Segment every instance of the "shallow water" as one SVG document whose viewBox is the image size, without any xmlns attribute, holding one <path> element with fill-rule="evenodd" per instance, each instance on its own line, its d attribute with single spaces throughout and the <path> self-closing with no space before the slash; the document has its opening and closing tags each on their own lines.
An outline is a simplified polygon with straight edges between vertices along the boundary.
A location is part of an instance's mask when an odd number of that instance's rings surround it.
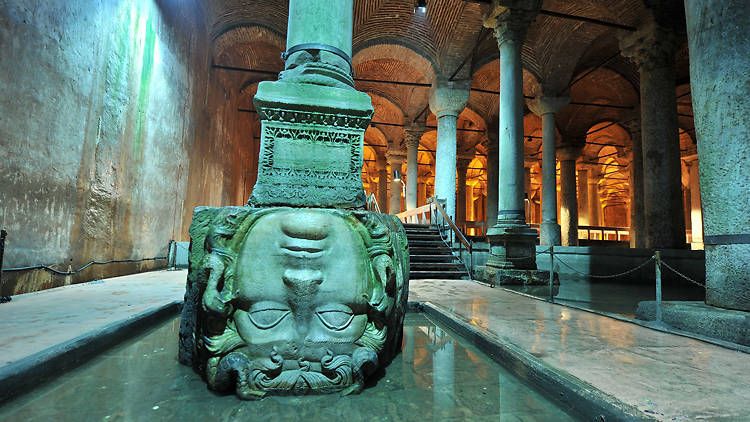
<svg viewBox="0 0 750 422">
<path fill-rule="evenodd" d="M 268 397 L 258 402 L 242 402 L 233 395 L 220 396 L 208 391 L 200 377 L 189 368 L 179 364 L 176 359 L 179 322 L 177 318 L 107 351 L 85 365 L 0 408 L 0 421 L 46 420 L 67 421 L 237 420 L 268 421 L 325 420 L 370 421 L 387 420 L 410 421 L 440 420 L 561 421 L 575 420 L 559 407 L 469 344 L 462 338 L 437 326 L 422 314 L 406 314 L 403 350 L 387 368 L 384 376 L 360 395 L 344 397 L 337 395 L 299 397 Z"/>
</svg>

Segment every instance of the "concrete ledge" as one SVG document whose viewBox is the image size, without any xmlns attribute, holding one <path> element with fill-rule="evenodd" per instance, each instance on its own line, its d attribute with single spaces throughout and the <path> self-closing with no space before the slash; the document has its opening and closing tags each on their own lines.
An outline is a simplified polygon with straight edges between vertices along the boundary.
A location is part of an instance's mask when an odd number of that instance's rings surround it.
<svg viewBox="0 0 750 422">
<path fill-rule="evenodd" d="M 750 346 L 750 312 L 724 309 L 708 305 L 703 302 L 685 301 L 662 302 L 662 321 L 670 326 L 680 330 L 745 346 Z M 643 301 L 638 304 L 636 315 L 638 319 L 650 321 L 655 320 L 656 308 L 656 301 Z"/>
<path fill-rule="evenodd" d="M 4 403 L 35 388 L 39 385 L 83 364 L 103 351 L 169 318 L 177 315 L 181 305 L 181 301 L 174 301 L 159 307 L 155 307 L 131 316 L 126 319 L 114 322 L 65 342 L 53 346 L 0 368 L 0 404 Z"/>
<path fill-rule="evenodd" d="M 656 419 L 621 401 L 597 389 L 591 385 L 563 371 L 555 369 L 521 348 L 508 341 L 470 324 L 459 316 L 429 302 L 423 302 L 420 307 L 423 312 L 467 339 L 494 360 L 547 394 L 565 408 L 581 415 L 585 415 L 590 420 L 615 421 L 656 420 Z"/>
</svg>

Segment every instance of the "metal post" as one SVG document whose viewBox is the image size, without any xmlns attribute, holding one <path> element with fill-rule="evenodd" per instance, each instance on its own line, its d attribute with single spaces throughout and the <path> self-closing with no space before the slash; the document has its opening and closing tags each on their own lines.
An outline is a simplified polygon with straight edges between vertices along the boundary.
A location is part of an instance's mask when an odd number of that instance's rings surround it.
<svg viewBox="0 0 750 422">
<path fill-rule="evenodd" d="M 553 249 L 554 245 L 549 247 L 550 261 L 550 269 L 549 288 L 550 302 L 554 303 L 554 274 L 555 276 L 554 267 L 554 253 Z"/>
<path fill-rule="evenodd" d="M 7 235 L 7 231 L 3 229 L 4 230 L 0 230 L 0 303 L 8 302 L 11 300 L 10 296 L 6 296 L 2 295 L 2 291 L 4 286 L 2 279 L 2 273 L 4 250 L 5 244 L 5 240 Z"/>
<path fill-rule="evenodd" d="M 656 320 L 657 324 L 662 324 L 662 282 L 661 259 L 661 253 L 657 250 L 655 253 L 655 267 L 656 289 L 656 306 L 655 310 L 656 314 Z"/>
</svg>

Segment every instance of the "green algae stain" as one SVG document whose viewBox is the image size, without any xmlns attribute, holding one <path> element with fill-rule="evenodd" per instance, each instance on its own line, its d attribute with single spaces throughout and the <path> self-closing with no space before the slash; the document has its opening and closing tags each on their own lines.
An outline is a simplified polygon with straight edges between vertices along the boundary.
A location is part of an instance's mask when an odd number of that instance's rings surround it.
<svg viewBox="0 0 750 422">
<path fill-rule="evenodd" d="M 152 77 L 155 61 L 156 33 L 152 17 L 149 15 L 145 24 L 145 35 L 143 38 L 143 48 L 137 98 L 137 103 L 135 129 L 135 136 L 133 146 L 133 153 L 137 158 L 141 155 L 144 142 L 147 113 Z"/>
</svg>

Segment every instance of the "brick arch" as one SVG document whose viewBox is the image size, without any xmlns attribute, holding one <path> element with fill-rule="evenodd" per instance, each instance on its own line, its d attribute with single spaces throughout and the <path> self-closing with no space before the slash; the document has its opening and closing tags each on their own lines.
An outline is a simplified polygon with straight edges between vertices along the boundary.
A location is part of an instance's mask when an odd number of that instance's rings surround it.
<svg viewBox="0 0 750 422">
<path fill-rule="evenodd" d="M 273 71 L 280 71 L 284 68 L 280 55 L 285 48 L 284 38 L 278 34 L 262 26 L 242 25 L 231 28 L 217 36 L 212 42 L 212 58 L 214 63 Z"/>
<path fill-rule="evenodd" d="M 496 58 L 487 62 L 480 66 L 476 67 L 472 75 L 472 87 L 492 91 L 499 92 L 500 86 L 500 71 L 499 60 Z M 496 119 L 499 113 L 499 98 L 497 94 L 486 93 L 475 91 L 471 91 L 468 105 L 484 118 L 484 120 L 489 121 Z M 534 96 L 539 90 L 539 83 L 535 75 L 525 68 L 522 68 L 523 90 L 525 96 Z"/>
</svg>

